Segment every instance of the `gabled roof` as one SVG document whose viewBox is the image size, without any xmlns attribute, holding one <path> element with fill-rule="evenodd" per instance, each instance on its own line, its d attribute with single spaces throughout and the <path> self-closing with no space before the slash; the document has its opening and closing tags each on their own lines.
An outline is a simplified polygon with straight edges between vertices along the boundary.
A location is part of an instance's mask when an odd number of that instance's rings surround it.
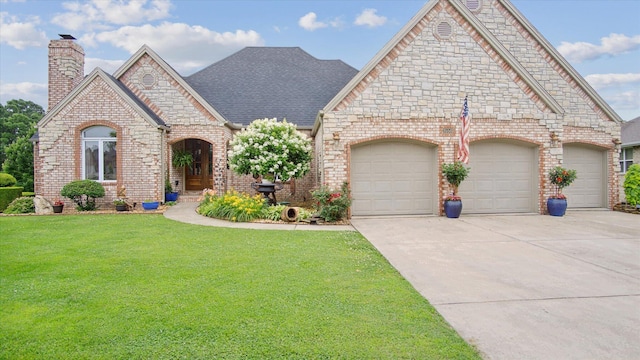
<svg viewBox="0 0 640 360">
<path fill-rule="evenodd" d="M 332 111 L 353 92 L 357 93 L 362 87 L 362 83 L 379 74 L 380 68 L 384 67 L 384 59 L 400 44 L 415 35 L 410 33 L 440 1 L 449 3 L 459 14 L 492 48 L 517 75 L 549 109 L 555 113 L 563 114 L 564 110 L 561 106 L 528 71 L 516 58 L 484 25 L 462 2 L 455 0 L 430 0 L 420 10 L 365 66 L 324 108 L 323 113 Z M 508 0 L 498 0 L 540 44 L 561 66 L 576 82 L 579 86 L 608 117 L 615 121 L 621 121 L 620 117 L 609 106 L 544 38 L 515 8 Z"/>
<path fill-rule="evenodd" d="M 165 122 L 135 96 L 132 92 L 116 79 L 99 68 L 96 68 L 88 75 L 61 101 L 38 122 L 38 127 L 44 126 L 53 118 L 79 94 L 96 79 L 100 78 L 122 98 L 128 103 L 150 124 L 159 128 L 167 128 Z"/>
<path fill-rule="evenodd" d="M 572 78 L 579 86 L 604 113 L 611 119 L 618 122 L 622 122 L 622 119 L 610 106 L 587 82 L 548 41 L 515 7 L 509 0 L 498 0 L 518 21 L 534 38 Z"/>
<path fill-rule="evenodd" d="M 640 117 L 622 123 L 621 128 L 621 137 L 622 147 L 640 146 Z"/>
<path fill-rule="evenodd" d="M 311 128 L 318 112 L 338 93 L 358 71 L 340 60 L 319 60 L 297 47 L 248 47 L 190 76 L 184 77 L 186 81 L 229 121 L 245 125 L 256 119 L 265 118 L 276 118 L 296 124 L 300 128 Z"/>
<path fill-rule="evenodd" d="M 144 56 L 146 55 L 150 57 L 170 76 L 181 86 L 202 106 L 214 117 L 220 121 L 228 125 L 233 127 L 233 124 L 231 124 L 196 91 L 186 82 L 184 78 L 180 75 L 154 51 L 148 45 L 143 45 L 140 49 L 127 60 L 114 74 L 115 79 L 120 79 L 126 72 L 130 68 Z"/>
</svg>

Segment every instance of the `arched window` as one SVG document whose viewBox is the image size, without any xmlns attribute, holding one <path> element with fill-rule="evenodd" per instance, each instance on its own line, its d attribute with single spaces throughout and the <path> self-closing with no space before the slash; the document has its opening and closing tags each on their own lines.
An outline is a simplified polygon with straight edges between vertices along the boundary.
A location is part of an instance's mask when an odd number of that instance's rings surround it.
<svg viewBox="0 0 640 360">
<path fill-rule="evenodd" d="M 86 129 L 82 132 L 82 169 L 83 179 L 87 179 L 99 181 L 116 181 L 117 170 L 116 153 L 116 131 L 106 126 L 94 126 Z"/>
</svg>

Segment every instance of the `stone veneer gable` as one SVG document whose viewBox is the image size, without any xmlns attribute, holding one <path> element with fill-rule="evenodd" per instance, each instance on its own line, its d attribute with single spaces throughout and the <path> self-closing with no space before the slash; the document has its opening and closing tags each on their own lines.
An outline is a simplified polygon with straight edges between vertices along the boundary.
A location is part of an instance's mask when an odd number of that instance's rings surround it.
<svg viewBox="0 0 640 360">
<path fill-rule="evenodd" d="M 489 139 L 508 139 L 535 144 L 539 149 L 539 211 L 544 212 L 544 201 L 551 191 L 545 176 L 553 166 L 562 163 L 562 141 L 586 143 L 608 150 L 609 174 L 615 174 L 617 155 L 612 143 L 612 137 L 619 137 L 619 124 L 609 119 L 603 119 L 602 112 L 594 108 L 594 104 L 568 75 L 559 71 L 558 64 L 547 54 L 541 54 L 539 44 L 533 44 L 532 36 L 524 36 L 495 7 L 497 2 L 486 0 L 477 15 L 505 46 L 516 53 L 515 57 L 556 100 L 562 106 L 576 114 L 556 114 L 528 87 L 479 33 L 472 28 L 448 2 L 443 0 L 434 6 L 392 49 L 334 109 L 324 115 L 322 126 L 322 181 L 336 187 L 350 178 L 349 168 L 351 147 L 359 143 L 384 139 L 411 139 L 438 145 L 438 164 L 454 161 L 459 127 L 459 114 L 464 97 L 468 97 L 472 117 L 471 142 Z M 452 35 L 444 40 L 434 35 L 434 28 L 441 21 L 447 21 L 452 26 Z M 611 175 L 609 181 L 609 205 L 613 206 L 617 197 L 617 177 Z M 568 130 L 569 134 L 564 138 L 565 127 L 569 125 L 580 127 L 581 131 Z M 440 195 L 445 196 L 446 185 L 440 176 Z M 455 132 L 446 134 L 441 131 L 442 127 L 454 128 Z M 553 143 L 549 140 L 557 135 L 560 141 Z"/>
</svg>

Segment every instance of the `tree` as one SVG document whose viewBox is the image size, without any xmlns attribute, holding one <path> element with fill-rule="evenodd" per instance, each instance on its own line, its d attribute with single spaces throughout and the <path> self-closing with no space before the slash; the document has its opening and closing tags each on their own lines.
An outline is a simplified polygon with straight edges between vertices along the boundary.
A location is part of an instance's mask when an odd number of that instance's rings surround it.
<svg viewBox="0 0 640 360">
<path fill-rule="evenodd" d="M 245 129 L 238 133 L 230 143 L 229 162 L 231 170 L 240 175 L 269 176 L 285 181 L 291 178 L 299 178 L 303 176 L 309 171 L 312 157 L 311 141 L 307 136 L 297 131 L 296 126 L 285 121 L 279 122 L 275 119 L 269 119 L 255 120 Z"/>
<path fill-rule="evenodd" d="M 30 101 L 21 100 L 9 100 L 4 106 L 0 104 L 0 169 L 13 174 L 18 181 L 19 185 L 24 187 L 26 191 L 33 191 L 33 146 L 29 140 L 36 130 L 35 124 L 44 116 L 45 112 L 41 106 Z"/>
<path fill-rule="evenodd" d="M 33 155 L 33 145 L 27 136 L 19 138 L 10 145 L 5 148 L 6 152 L 6 159 L 2 167 L 3 171 L 12 175 L 16 178 L 18 186 L 24 187 L 24 191 L 30 192 L 34 191 L 34 178 Z"/>
<path fill-rule="evenodd" d="M 0 117 L 9 116 L 13 114 L 24 114 L 29 116 L 37 122 L 39 120 L 44 116 L 45 112 L 43 108 L 39 105 L 30 101 L 20 99 L 18 100 L 9 100 L 3 108 L 0 104 Z"/>
</svg>

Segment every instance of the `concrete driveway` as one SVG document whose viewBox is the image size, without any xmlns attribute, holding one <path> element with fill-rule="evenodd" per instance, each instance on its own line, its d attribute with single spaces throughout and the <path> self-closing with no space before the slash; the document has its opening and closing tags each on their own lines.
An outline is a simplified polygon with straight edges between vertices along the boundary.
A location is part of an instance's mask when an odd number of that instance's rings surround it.
<svg viewBox="0 0 640 360">
<path fill-rule="evenodd" d="M 439 312 L 469 343 L 476 345 L 486 359 L 640 359 L 640 216 L 608 211 L 568 211 L 564 217 L 532 215 L 484 216 L 464 216 L 456 220 L 442 217 L 390 218 L 353 218 L 352 223 Z"/>
</svg>

